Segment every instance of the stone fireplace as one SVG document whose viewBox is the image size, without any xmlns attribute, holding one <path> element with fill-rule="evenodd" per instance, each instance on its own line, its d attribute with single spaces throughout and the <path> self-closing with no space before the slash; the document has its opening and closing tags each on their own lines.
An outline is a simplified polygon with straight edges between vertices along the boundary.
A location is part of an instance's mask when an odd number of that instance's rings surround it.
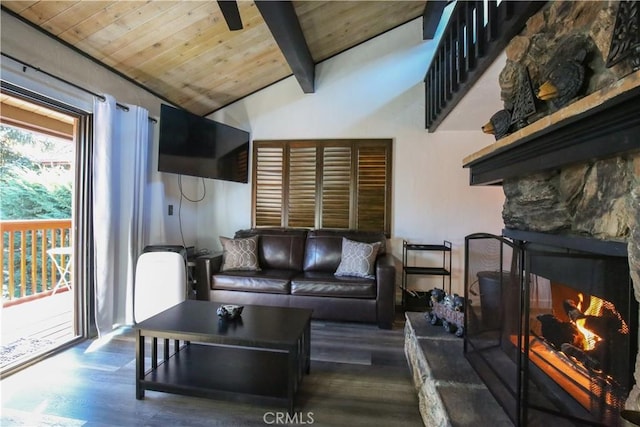
<svg viewBox="0 0 640 427">
<path fill-rule="evenodd" d="M 505 195 L 503 217 L 508 243 L 501 242 L 513 255 L 508 262 L 500 255 L 499 283 L 506 283 L 522 290 L 522 294 L 509 295 L 508 287 L 501 287 L 500 305 L 502 338 L 520 337 L 512 360 L 519 361 L 522 354 L 546 354 L 546 348 L 530 349 L 536 344 L 565 350 L 549 357 L 550 362 L 527 360 L 526 376 L 537 370 L 548 370 L 551 385 L 538 385 L 547 394 L 554 394 L 558 384 L 565 383 L 564 389 L 578 389 L 576 379 L 562 379 L 548 366 L 559 366 L 564 356 L 588 371 L 604 373 L 600 378 L 572 394 L 585 396 L 575 410 L 575 415 L 588 406 L 584 419 L 589 419 L 596 425 L 618 425 L 621 407 L 640 412 L 640 359 L 638 355 L 638 304 L 640 297 L 640 73 L 637 69 L 637 59 L 612 63 L 612 38 L 619 9 L 635 19 L 635 43 L 638 50 L 638 6 L 636 2 L 551 2 L 528 21 L 526 29 L 507 46 L 507 64 L 500 77 L 500 88 L 506 109 L 513 117 L 509 131 L 501 133 L 495 144 L 467 157 L 463 165 L 470 169 L 472 185 L 502 184 Z M 541 100 L 522 95 L 523 88 L 530 87 L 539 97 L 553 67 L 565 57 L 584 66 L 584 80 L 579 91 L 569 99 Z M 585 338 L 572 336 L 578 318 L 599 324 L 607 338 L 601 338 L 611 350 L 596 357 L 593 349 L 585 350 Z M 505 326 L 505 316 L 521 303 L 528 312 L 517 325 Z M 598 380 L 603 387 L 600 391 L 589 390 Z M 594 315 L 588 307 L 593 304 L 601 311 Z M 517 393 L 530 393 L 526 383 Z M 486 321 L 480 309 L 479 328 Z M 520 273 L 513 275 L 514 258 Z M 513 421 L 521 419 L 521 414 L 510 414 Z M 482 250 L 470 247 L 469 252 Z M 563 330 L 567 335 L 556 337 Z M 571 39 L 571 49 L 565 48 Z"/>
<path fill-rule="evenodd" d="M 627 256 L 626 244 L 570 236 L 505 229 L 505 237 L 480 233 L 466 237 L 467 300 L 465 340 L 465 356 L 516 425 L 621 425 L 621 414 L 633 385 L 634 362 L 638 351 L 638 304 L 634 297 Z"/>
</svg>

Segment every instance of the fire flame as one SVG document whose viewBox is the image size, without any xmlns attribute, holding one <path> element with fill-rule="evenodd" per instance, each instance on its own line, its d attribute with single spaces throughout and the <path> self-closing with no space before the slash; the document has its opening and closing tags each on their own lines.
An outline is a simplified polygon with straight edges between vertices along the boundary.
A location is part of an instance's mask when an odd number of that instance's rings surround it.
<svg viewBox="0 0 640 427">
<path fill-rule="evenodd" d="M 585 327 L 586 318 L 582 318 L 575 321 L 576 326 L 581 333 L 583 338 L 583 350 L 587 351 L 589 350 L 593 350 L 598 342 L 602 340 L 602 338 L 590 330 Z M 588 316 L 602 316 L 602 309 L 604 302 L 603 300 L 595 296 L 591 296 L 588 305 L 584 310 L 582 306 L 585 304 L 583 293 L 578 294 L 579 301 L 577 305 L 578 309 Z"/>
</svg>

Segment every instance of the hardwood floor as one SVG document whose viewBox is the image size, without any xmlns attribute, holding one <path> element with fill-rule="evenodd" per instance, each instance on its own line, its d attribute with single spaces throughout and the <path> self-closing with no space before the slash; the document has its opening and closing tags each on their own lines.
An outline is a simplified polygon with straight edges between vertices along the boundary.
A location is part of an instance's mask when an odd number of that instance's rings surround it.
<svg viewBox="0 0 640 427">
<path fill-rule="evenodd" d="M 97 341 L 87 341 L 0 381 L 2 404 L 0 426 L 46 426 L 53 425 L 82 426 L 259 426 L 284 424 L 284 408 L 198 398 L 148 391 L 144 400 L 135 400 L 135 340 L 131 329 L 125 328 L 103 345 Z M 413 387 L 403 349 L 403 320 L 398 320 L 392 330 L 380 330 L 374 325 L 313 321 L 311 336 L 311 374 L 303 380 L 292 425 L 343 426 L 422 426 L 416 392 Z"/>
</svg>

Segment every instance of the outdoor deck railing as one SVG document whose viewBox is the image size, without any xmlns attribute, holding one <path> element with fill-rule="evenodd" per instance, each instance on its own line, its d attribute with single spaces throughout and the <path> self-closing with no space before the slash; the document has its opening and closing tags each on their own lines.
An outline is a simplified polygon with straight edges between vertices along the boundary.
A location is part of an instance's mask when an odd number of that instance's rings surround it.
<svg viewBox="0 0 640 427">
<path fill-rule="evenodd" d="M 60 273 L 48 252 L 51 249 L 71 246 L 71 219 L 53 219 L 51 220 L 0 220 L 0 261 L 3 276 L 2 299 L 3 306 L 11 305 L 40 296 L 50 294 L 60 278 Z M 59 265 L 65 266 L 73 255 L 61 254 L 58 258 Z"/>
</svg>

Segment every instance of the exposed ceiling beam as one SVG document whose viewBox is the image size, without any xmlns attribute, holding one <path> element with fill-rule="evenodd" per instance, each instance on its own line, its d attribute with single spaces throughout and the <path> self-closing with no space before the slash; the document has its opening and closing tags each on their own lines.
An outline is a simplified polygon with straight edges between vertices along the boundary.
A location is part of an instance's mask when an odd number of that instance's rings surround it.
<svg viewBox="0 0 640 427">
<path fill-rule="evenodd" d="M 444 9 L 450 2 L 447 0 L 427 0 L 425 6 L 423 14 L 423 40 L 431 40 L 434 38 L 436 30 L 442 17 Z"/>
<path fill-rule="evenodd" d="M 234 31 L 243 29 L 243 26 L 237 3 L 235 0 L 218 0 L 217 2 L 228 26 L 230 31 Z"/>
<path fill-rule="evenodd" d="M 315 93 L 315 65 L 305 39 L 297 16 L 291 1 L 278 1 L 256 0 L 255 3 L 282 52 L 300 85 L 304 93 Z"/>
</svg>

